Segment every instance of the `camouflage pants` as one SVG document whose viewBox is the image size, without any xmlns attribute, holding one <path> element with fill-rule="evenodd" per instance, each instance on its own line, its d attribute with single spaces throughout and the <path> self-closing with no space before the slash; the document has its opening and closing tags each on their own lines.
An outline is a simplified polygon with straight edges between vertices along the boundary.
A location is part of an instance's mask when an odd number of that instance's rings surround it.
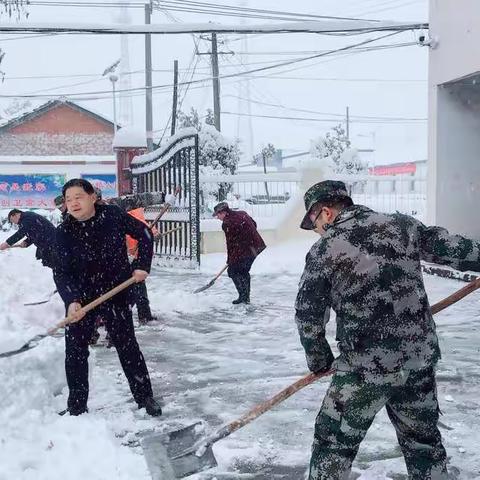
<svg viewBox="0 0 480 480">
<path fill-rule="evenodd" d="M 435 375 L 433 368 L 384 375 L 362 374 L 355 372 L 335 372 L 320 411 L 316 419 L 314 441 L 310 466 L 309 480 L 343 480 L 348 478 L 352 463 L 360 445 L 376 415 L 385 405 L 389 417 L 395 429 L 405 460 L 410 480 L 447 480 L 446 454 L 437 425 L 439 413 L 436 391 Z"/>
</svg>

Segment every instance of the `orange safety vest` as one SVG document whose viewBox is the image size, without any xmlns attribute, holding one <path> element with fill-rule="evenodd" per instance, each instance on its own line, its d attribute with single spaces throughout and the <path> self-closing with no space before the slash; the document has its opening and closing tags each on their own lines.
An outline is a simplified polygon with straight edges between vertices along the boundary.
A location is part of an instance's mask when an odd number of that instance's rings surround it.
<svg viewBox="0 0 480 480">
<path fill-rule="evenodd" d="M 132 257 L 137 258 L 138 254 L 138 241 L 127 234 L 126 238 L 128 254 Z M 135 209 L 129 211 L 128 214 L 135 218 L 139 220 L 146 225 L 149 226 L 145 219 L 144 207 L 139 208 Z M 157 230 L 152 228 L 152 234 L 156 234 Z"/>
</svg>

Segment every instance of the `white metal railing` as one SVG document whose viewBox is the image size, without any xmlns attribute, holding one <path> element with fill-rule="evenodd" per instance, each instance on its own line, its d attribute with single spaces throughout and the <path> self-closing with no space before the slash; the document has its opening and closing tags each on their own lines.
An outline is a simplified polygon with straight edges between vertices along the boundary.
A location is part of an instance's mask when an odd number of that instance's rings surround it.
<svg viewBox="0 0 480 480">
<path fill-rule="evenodd" d="M 246 211 L 255 218 L 270 218 L 279 215 L 286 208 L 286 204 L 289 199 L 297 195 L 301 179 L 301 174 L 297 172 L 284 172 L 286 173 L 250 174 L 208 176 L 200 175 L 201 218 L 211 218 L 213 208 L 218 201 L 220 189 L 222 194 L 226 192 L 226 199 L 232 208 L 238 208 Z"/>
<path fill-rule="evenodd" d="M 426 179 L 427 178 L 405 174 L 406 175 L 383 176 L 353 176 L 345 175 L 334 177 L 345 182 L 351 189 L 351 195 L 355 203 L 365 205 L 379 212 L 390 213 L 398 212 L 414 216 L 423 221 L 426 217 L 427 184 Z"/>
<path fill-rule="evenodd" d="M 218 193 L 223 187 L 223 193 L 227 190 L 226 199 L 232 207 L 245 210 L 256 218 L 261 217 L 280 217 L 286 206 L 286 202 L 300 192 L 300 185 L 302 181 L 302 172 L 276 172 L 274 173 L 245 173 L 234 175 L 224 175 L 214 176 L 200 175 L 201 205 L 202 218 L 210 218 L 214 206 L 218 201 Z M 399 212 L 415 216 L 423 221 L 426 211 L 426 178 L 406 174 L 390 176 L 354 175 L 329 175 L 329 178 L 344 181 L 348 186 L 355 203 L 362 204 L 381 212 L 388 213 Z"/>
</svg>

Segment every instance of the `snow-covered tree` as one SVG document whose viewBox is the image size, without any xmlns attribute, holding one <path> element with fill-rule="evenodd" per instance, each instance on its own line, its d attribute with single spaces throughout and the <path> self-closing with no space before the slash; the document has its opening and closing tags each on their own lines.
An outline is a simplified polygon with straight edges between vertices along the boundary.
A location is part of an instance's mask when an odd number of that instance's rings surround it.
<svg viewBox="0 0 480 480">
<path fill-rule="evenodd" d="M 5 108 L 4 108 L 2 113 L 0 113 L 0 119 L 7 119 L 16 116 L 29 109 L 33 107 L 30 100 L 15 99 Z"/>
<path fill-rule="evenodd" d="M 346 150 L 350 148 L 351 144 L 350 140 L 348 138 L 344 129 L 341 125 L 333 127 L 332 132 L 328 132 L 325 136 L 318 138 L 312 142 L 311 152 L 313 157 L 317 159 L 328 159 L 329 166 L 334 173 L 344 173 L 344 169 L 341 163 L 342 156 Z"/>
<path fill-rule="evenodd" d="M 263 149 L 262 147 L 261 153 L 263 164 L 265 174 L 267 172 L 266 165 L 267 165 L 269 160 L 270 160 L 274 157 L 276 153 L 276 149 L 274 145 L 271 143 L 267 144 Z"/>
<path fill-rule="evenodd" d="M 199 136 L 199 159 L 201 174 L 210 176 L 215 175 L 233 174 L 236 172 L 240 158 L 240 150 L 238 140 L 229 139 L 215 129 L 210 122 L 214 119 L 211 111 L 207 111 L 205 122 L 201 122 L 198 112 L 193 107 L 188 115 L 183 112 L 179 112 L 178 117 L 178 123 L 180 128 L 194 127 L 197 131 Z M 204 195 L 213 196 L 216 201 L 224 200 L 231 189 L 232 185 L 228 183 L 220 183 L 216 184 L 208 184 L 210 187 L 208 192 L 204 191 Z"/>
<path fill-rule="evenodd" d="M 311 153 L 313 158 L 325 161 L 326 165 L 332 173 L 339 174 L 354 175 L 365 174 L 368 169 L 368 164 L 361 159 L 357 149 L 351 147 L 351 143 L 346 134 L 345 130 L 342 125 L 337 125 L 323 137 L 321 137 L 312 142 Z M 353 181 L 349 183 L 352 188 L 362 183 L 361 181 Z"/>
<path fill-rule="evenodd" d="M 26 7 L 28 4 L 28 0 L 0 0 L 0 17 L 3 15 L 8 15 L 9 17 L 16 16 L 18 19 L 24 16 L 28 19 L 28 12 L 26 11 Z"/>
</svg>

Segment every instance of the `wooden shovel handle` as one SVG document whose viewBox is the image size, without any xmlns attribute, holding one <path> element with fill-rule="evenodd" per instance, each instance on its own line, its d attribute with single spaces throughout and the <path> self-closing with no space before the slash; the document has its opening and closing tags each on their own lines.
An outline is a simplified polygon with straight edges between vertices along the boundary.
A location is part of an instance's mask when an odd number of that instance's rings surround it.
<svg viewBox="0 0 480 480">
<path fill-rule="evenodd" d="M 154 240 L 158 240 L 158 239 L 176 231 L 178 231 L 182 229 L 182 226 L 180 226 L 168 230 L 162 233 L 158 233 L 154 235 Z"/>
<path fill-rule="evenodd" d="M 311 373 L 303 377 L 293 384 L 286 388 L 270 399 L 260 404 L 255 407 L 242 417 L 230 423 L 218 432 L 222 437 L 234 432 L 245 425 L 249 423 L 279 403 L 280 403 L 301 389 L 321 378 L 330 375 L 333 371 L 329 371 L 318 375 Z M 431 309 L 432 314 L 436 314 L 467 296 L 467 295 L 480 288 L 480 279 L 476 279 L 464 287 L 432 306 Z"/>
<path fill-rule="evenodd" d="M 168 203 L 166 203 L 162 208 L 159 213 L 151 224 L 150 226 L 151 228 L 155 227 L 158 222 L 161 218 L 169 209 L 171 205 Z M 175 190 L 174 195 L 176 197 L 180 191 L 180 186 L 177 186 Z"/>
<path fill-rule="evenodd" d="M 226 264 L 212 280 L 212 282 L 214 282 L 227 270 L 228 266 L 228 264 Z"/>
<path fill-rule="evenodd" d="M 81 308 L 78 312 L 82 312 L 86 313 L 90 311 L 107 300 L 111 298 L 123 290 L 137 282 L 133 276 L 127 280 L 112 289 L 93 301 Z M 73 323 L 80 321 L 75 319 L 71 317 L 67 317 L 60 322 L 54 327 L 49 330 L 47 334 L 51 335 L 61 328 Z"/>
<path fill-rule="evenodd" d="M 330 375 L 333 371 L 329 371 L 320 374 L 310 373 L 301 378 L 294 383 L 284 389 L 273 397 L 255 407 L 243 416 L 227 425 L 228 435 L 234 432 L 255 419 L 278 404 L 282 402 L 300 390 L 319 379 Z"/>
<path fill-rule="evenodd" d="M 431 307 L 431 311 L 433 315 L 439 312 L 457 302 L 474 291 L 480 288 L 480 278 L 479 278 L 472 281 L 465 286 L 444 299 L 438 302 Z"/>
</svg>

